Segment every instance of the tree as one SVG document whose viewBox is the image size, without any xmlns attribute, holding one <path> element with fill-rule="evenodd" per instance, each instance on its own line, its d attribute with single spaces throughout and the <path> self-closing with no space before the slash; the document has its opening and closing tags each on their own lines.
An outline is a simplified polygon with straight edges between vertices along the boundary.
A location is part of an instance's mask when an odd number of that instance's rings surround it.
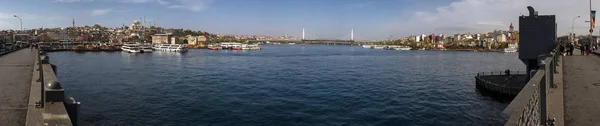
<svg viewBox="0 0 600 126">
<path fill-rule="evenodd" d="M 97 24 L 96 24 L 92 27 L 95 29 L 101 29 L 103 27 L 101 25 Z"/>
<path fill-rule="evenodd" d="M 151 42 L 152 38 L 152 35 L 148 33 L 144 33 L 143 38 L 144 42 L 145 41 Z"/>
</svg>

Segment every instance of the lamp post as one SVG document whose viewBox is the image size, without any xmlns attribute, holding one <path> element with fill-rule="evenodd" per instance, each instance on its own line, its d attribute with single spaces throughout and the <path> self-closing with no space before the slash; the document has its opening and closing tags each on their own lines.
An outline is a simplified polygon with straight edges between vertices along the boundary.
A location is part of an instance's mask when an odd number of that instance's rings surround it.
<svg viewBox="0 0 600 126">
<path fill-rule="evenodd" d="M 595 25 L 595 20 L 592 19 L 592 0 L 589 0 L 590 10 L 590 18 L 589 22 L 590 21 L 589 40 L 588 44 L 592 43 L 592 39 L 593 27 L 594 23 Z"/>
<path fill-rule="evenodd" d="M 21 32 L 23 29 L 22 25 L 23 27 L 22 23 L 23 25 L 22 20 L 22 19 L 16 15 L 13 16 L 17 18 L 20 20 L 20 25 L 21 23 L 20 27 L 21 25 Z"/>
<path fill-rule="evenodd" d="M 578 18 L 580 18 L 580 16 L 576 16 L 578 17 L 574 17 L 572 21 L 572 25 L 571 30 L 572 28 L 572 34 L 571 32 L 572 35 L 571 37 L 572 39 L 573 42 L 575 36 L 574 29 L 574 20 Z"/>
</svg>

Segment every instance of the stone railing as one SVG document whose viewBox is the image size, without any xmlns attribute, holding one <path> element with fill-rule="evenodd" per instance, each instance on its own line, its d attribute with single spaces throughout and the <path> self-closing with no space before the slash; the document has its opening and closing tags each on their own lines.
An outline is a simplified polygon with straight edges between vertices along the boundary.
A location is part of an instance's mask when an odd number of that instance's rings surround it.
<svg viewBox="0 0 600 126">
<path fill-rule="evenodd" d="M 75 126 L 78 124 L 79 103 L 72 97 L 65 97 L 65 91 L 60 84 L 56 75 L 57 70 L 55 66 L 49 63 L 49 57 L 41 50 L 34 66 L 34 70 L 30 92 L 30 104 L 35 106 L 29 106 L 26 121 L 26 125 L 30 125 Z"/>
<path fill-rule="evenodd" d="M 508 115 L 509 117 L 508 121 L 505 124 L 505 126 L 531 126 L 546 125 L 554 123 L 552 122 L 548 122 L 547 109 L 547 98 L 549 87 L 555 87 L 553 81 L 556 70 L 556 65 L 557 59 L 560 55 L 555 55 L 558 49 L 556 49 L 548 56 L 542 56 L 537 59 L 543 59 L 538 63 L 539 69 L 532 71 L 532 76 L 529 81 L 525 86 L 513 100 L 506 108 L 503 113 Z"/>
</svg>

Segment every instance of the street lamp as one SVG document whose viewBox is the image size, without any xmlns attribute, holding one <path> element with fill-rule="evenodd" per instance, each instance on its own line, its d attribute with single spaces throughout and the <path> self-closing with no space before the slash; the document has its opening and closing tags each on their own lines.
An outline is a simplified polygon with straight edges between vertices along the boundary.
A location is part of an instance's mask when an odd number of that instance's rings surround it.
<svg viewBox="0 0 600 126">
<path fill-rule="evenodd" d="M 20 20 L 21 26 L 21 32 L 23 30 L 22 23 L 22 19 L 16 15 L 13 16 L 17 18 Z"/>
<path fill-rule="evenodd" d="M 580 18 L 580 16 L 576 16 L 578 17 L 574 17 L 572 21 L 572 25 L 571 30 L 572 28 L 572 34 L 574 34 L 574 20 L 578 18 Z"/>
</svg>

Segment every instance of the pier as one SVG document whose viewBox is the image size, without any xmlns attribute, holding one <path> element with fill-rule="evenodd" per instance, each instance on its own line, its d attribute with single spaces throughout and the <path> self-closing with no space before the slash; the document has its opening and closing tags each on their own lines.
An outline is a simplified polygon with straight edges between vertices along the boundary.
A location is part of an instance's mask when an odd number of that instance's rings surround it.
<svg viewBox="0 0 600 126">
<path fill-rule="evenodd" d="M 524 71 L 512 71 L 508 70 L 506 71 L 486 72 L 478 73 L 475 78 L 476 82 L 476 87 L 481 90 L 485 90 L 497 94 L 512 97 L 516 96 L 521 90 L 525 85 L 527 81 L 527 76 Z"/>
<path fill-rule="evenodd" d="M 79 107 L 79 103 L 74 98 L 65 96 L 64 91 L 56 76 L 56 67 L 49 63 L 49 58 L 36 50 L 26 48 L 8 51 L 0 52 L 0 90 L 4 93 L 0 93 L 0 116 L 0 125 L 5 126 L 18 126 L 22 125 L 33 126 L 55 125 L 66 126 L 77 125 L 77 115 Z"/>
<path fill-rule="evenodd" d="M 561 56 L 559 50 L 559 46 L 564 45 L 571 42 L 565 41 L 556 41 L 555 21 L 554 15 L 537 15 L 532 7 L 527 7 L 530 11 L 530 16 L 520 16 L 520 30 L 523 37 L 521 37 L 520 49 L 527 49 L 525 52 L 519 50 L 519 57 L 527 66 L 530 77 L 526 84 L 523 88 L 503 112 L 508 118 L 505 126 L 536 126 L 540 125 L 547 126 L 551 126 L 556 125 L 561 126 L 565 125 L 580 126 L 588 126 L 600 124 L 600 90 L 600 51 L 594 50 L 592 54 L 588 55 L 581 54 L 579 50 L 575 49 L 572 56 Z"/>
</svg>

